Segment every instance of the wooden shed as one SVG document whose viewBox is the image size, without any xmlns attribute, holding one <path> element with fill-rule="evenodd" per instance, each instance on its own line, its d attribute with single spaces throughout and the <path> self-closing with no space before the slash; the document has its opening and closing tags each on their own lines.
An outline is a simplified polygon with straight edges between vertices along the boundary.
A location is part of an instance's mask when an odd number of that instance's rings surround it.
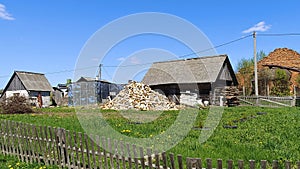
<svg viewBox="0 0 300 169">
<path fill-rule="evenodd" d="M 219 87 L 230 86 L 236 86 L 238 83 L 234 72 L 227 55 L 220 55 L 218 56 L 199 57 L 188 59 L 160 62 L 153 63 L 143 79 L 142 82 L 149 85 L 152 89 L 164 93 L 168 97 L 174 100 L 173 98 L 177 99 L 177 102 L 186 102 L 186 98 L 191 104 L 195 104 L 197 99 L 209 100 L 213 103 L 212 96 L 216 96 L 215 90 Z"/>
<path fill-rule="evenodd" d="M 50 94 L 53 90 L 49 82 L 45 76 L 44 74 L 31 72 L 19 71 L 15 71 L 11 77 L 8 83 L 4 89 L 1 98 L 7 98 L 16 95 L 24 96 L 30 100 L 30 102 L 33 106 L 37 106 L 38 104 L 37 99 L 40 95 L 42 99 L 42 106 L 45 107 L 49 106 L 51 103 L 50 98 Z"/>
<path fill-rule="evenodd" d="M 102 103 L 114 98 L 123 88 L 123 84 L 117 84 L 104 80 L 99 80 L 95 78 L 87 77 L 80 77 L 77 81 L 68 86 L 68 94 L 70 99 L 69 101 L 69 105 L 79 106 L 86 105 L 91 105 L 99 103 Z"/>
</svg>

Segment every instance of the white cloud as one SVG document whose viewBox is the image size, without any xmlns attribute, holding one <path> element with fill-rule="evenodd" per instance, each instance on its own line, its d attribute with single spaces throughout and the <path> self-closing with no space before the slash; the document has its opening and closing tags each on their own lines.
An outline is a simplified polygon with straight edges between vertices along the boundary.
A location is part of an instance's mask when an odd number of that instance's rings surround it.
<svg viewBox="0 0 300 169">
<path fill-rule="evenodd" d="M 9 14 L 6 10 L 6 9 L 5 5 L 1 4 L 0 5 L 0 19 L 9 20 L 15 20 L 15 18 L 10 15 L 12 14 Z"/>
<path fill-rule="evenodd" d="M 131 57 L 130 59 L 130 63 L 135 64 L 141 64 L 140 60 L 136 57 Z"/>
<path fill-rule="evenodd" d="M 265 25 L 267 24 L 263 21 L 262 21 L 258 23 L 252 27 L 248 29 L 243 31 L 242 33 L 249 33 L 254 31 L 259 32 L 257 31 L 264 32 L 270 29 L 271 27 L 271 25 Z"/>
<path fill-rule="evenodd" d="M 128 64 L 128 63 L 133 64 L 141 64 L 141 62 L 137 57 L 131 56 L 129 57 L 123 57 L 117 58 L 117 60 Z"/>
<path fill-rule="evenodd" d="M 121 57 L 116 59 L 119 61 L 123 61 L 127 59 L 125 57 Z"/>
</svg>

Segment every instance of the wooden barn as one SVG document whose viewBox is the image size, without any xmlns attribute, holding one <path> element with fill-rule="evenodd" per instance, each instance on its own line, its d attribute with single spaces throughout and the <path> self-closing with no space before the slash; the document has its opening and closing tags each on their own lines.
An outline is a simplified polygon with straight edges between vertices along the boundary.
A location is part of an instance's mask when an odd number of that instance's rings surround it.
<svg viewBox="0 0 300 169">
<path fill-rule="evenodd" d="M 228 57 L 227 55 L 220 55 L 218 56 L 214 56 L 202 57 L 187 59 L 153 63 L 152 65 L 144 77 L 142 82 L 149 85 L 154 90 L 161 92 L 174 101 L 182 103 L 192 104 L 190 105 L 196 104 L 198 99 L 208 100 L 212 103 L 216 98 L 216 91 L 215 89 L 224 87 L 225 86 L 237 86 L 238 83 L 234 72 Z"/>
<path fill-rule="evenodd" d="M 19 71 L 15 71 L 3 91 L 1 98 L 7 98 L 16 95 L 24 96 L 29 99 L 31 104 L 34 106 L 41 106 L 46 107 L 50 105 L 51 103 L 50 98 L 50 94 L 53 90 L 49 82 L 45 76 L 44 74 L 31 72 Z M 42 98 L 40 104 L 38 104 L 38 97 Z"/>
</svg>

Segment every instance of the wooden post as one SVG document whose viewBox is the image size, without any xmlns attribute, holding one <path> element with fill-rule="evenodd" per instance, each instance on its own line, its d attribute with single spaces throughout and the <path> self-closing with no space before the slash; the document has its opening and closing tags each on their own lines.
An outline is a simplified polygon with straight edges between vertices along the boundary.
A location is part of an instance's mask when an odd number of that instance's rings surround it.
<svg viewBox="0 0 300 169">
<path fill-rule="evenodd" d="M 278 163 L 278 161 L 274 160 L 272 166 L 273 169 L 278 169 L 279 168 Z"/>
<path fill-rule="evenodd" d="M 238 169 L 244 169 L 244 161 L 242 160 L 238 160 Z"/>
<path fill-rule="evenodd" d="M 212 161 L 209 157 L 207 160 L 206 158 L 207 165 L 207 169 L 212 169 Z"/>
<path fill-rule="evenodd" d="M 169 154 L 169 157 L 170 157 L 171 169 L 175 169 L 175 159 L 174 159 L 174 154 L 172 153 Z M 152 166 L 151 167 L 150 169 L 152 168 Z M 151 165 L 153 165 L 151 164 Z M 149 158 L 149 157 L 148 157 Z"/>
<path fill-rule="evenodd" d="M 74 139 L 74 143 L 75 147 L 74 145 L 75 149 L 76 157 L 74 163 L 74 165 L 78 166 L 79 167 L 80 167 L 80 163 L 79 152 L 78 150 L 80 146 L 78 145 L 80 144 L 77 138 L 77 134 L 75 131 L 73 134 Z"/>
<path fill-rule="evenodd" d="M 88 134 L 84 134 L 85 149 L 86 150 L 87 162 L 88 168 L 91 168 L 90 154 L 88 142 L 89 138 L 87 135 Z"/>
<path fill-rule="evenodd" d="M 153 168 L 152 163 L 152 159 L 151 155 L 152 153 L 151 149 L 147 149 L 148 163 L 149 169 L 152 169 Z"/>
<path fill-rule="evenodd" d="M 266 169 L 267 167 L 267 161 L 265 160 L 261 160 L 261 169 Z"/>
<path fill-rule="evenodd" d="M 222 165 L 222 161 L 223 160 L 219 159 L 217 161 L 217 169 L 222 169 L 223 168 Z"/>
<path fill-rule="evenodd" d="M 227 169 L 233 169 L 233 161 L 232 160 L 228 160 L 227 163 Z"/>
<path fill-rule="evenodd" d="M 251 160 L 249 161 L 250 165 L 250 169 L 255 169 L 255 161 L 253 160 Z"/>
<path fill-rule="evenodd" d="M 178 154 L 180 155 L 177 156 L 179 169 L 184 169 L 183 166 L 182 155 Z"/>
<path fill-rule="evenodd" d="M 187 156 L 186 161 L 187 169 L 192 169 L 191 159 L 188 157 Z"/>
<path fill-rule="evenodd" d="M 144 151 L 142 147 L 139 148 L 140 153 L 141 165 L 142 169 L 145 169 L 145 162 L 144 155 Z"/>
<path fill-rule="evenodd" d="M 291 162 L 290 161 L 286 161 L 285 165 L 285 169 L 291 169 Z"/>
</svg>

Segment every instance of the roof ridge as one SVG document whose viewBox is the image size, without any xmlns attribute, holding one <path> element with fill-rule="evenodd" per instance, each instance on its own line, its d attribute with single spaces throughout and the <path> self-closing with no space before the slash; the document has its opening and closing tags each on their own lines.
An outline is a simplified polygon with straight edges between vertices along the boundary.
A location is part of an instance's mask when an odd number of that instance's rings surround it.
<svg viewBox="0 0 300 169">
<path fill-rule="evenodd" d="M 44 75 L 46 74 L 34 72 L 24 71 L 13 71 L 16 73 L 22 73 L 33 74 Z"/>
<path fill-rule="evenodd" d="M 187 58 L 183 59 L 171 60 L 165 61 L 153 62 L 156 63 L 164 63 L 173 62 L 177 62 L 191 60 L 198 60 L 210 58 L 223 57 L 228 57 L 228 55 L 226 54 L 221 54 L 223 55 L 209 56 L 203 56 L 192 58 Z"/>
</svg>

